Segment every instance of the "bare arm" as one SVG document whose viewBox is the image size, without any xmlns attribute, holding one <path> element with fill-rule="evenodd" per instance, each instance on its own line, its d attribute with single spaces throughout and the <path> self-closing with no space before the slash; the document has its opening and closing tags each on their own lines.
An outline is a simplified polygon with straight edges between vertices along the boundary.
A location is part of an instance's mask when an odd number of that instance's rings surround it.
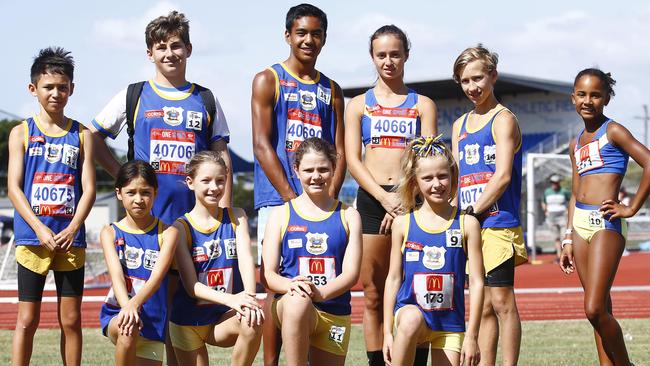
<svg viewBox="0 0 650 366">
<path fill-rule="evenodd" d="M 334 137 L 334 144 L 338 157 L 334 173 L 330 194 L 333 197 L 338 197 L 341 188 L 345 178 L 346 168 L 345 141 L 344 114 L 344 97 L 341 89 L 338 84 L 334 83 L 335 90 L 334 93 L 335 96 L 333 100 L 333 110 L 336 120 L 336 133 Z"/>
<path fill-rule="evenodd" d="M 459 157 L 459 153 L 458 148 L 460 131 L 462 123 L 462 116 L 454 122 L 452 126 L 452 134 L 451 138 L 452 150 L 452 154 L 457 164 L 460 165 Z M 458 201 L 458 194 L 456 194 L 452 203 L 454 205 L 459 206 Z"/>
<path fill-rule="evenodd" d="M 7 181 L 8 195 L 14 207 L 19 214 L 35 232 L 41 244 L 51 251 L 55 250 L 57 246 L 52 230 L 42 223 L 33 212 L 23 190 L 24 170 L 25 138 L 25 121 L 17 126 L 13 127 L 10 133 L 8 146 L 9 150 L 8 173 Z"/>
<path fill-rule="evenodd" d="M 285 202 L 296 197 L 296 194 L 290 186 L 279 159 L 271 143 L 271 138 L 273 127 L 273 112 L 275 101 L 275 78 L 270 70 L 264 70 L 256 75 L 253 82 L 251 103 L 252 113 L 252 124 L 253 146 L 254 154 L 263 170 L 271 183 Z"/>
<path fill-rule="evenodd" d="M 81 151 L 83 155 L 80 160 L 80 164 L 82 164 L 81 184 L 82 188 L 82 194 L 80 198 L 73 217 L 69 225 L 62 231 L 56 234 L 55 239 L 57 245 L 66 250 L 72 245 L 77 232 L 81 227 L 88 216 L 95 201 L 96 195 L 96 175 L 94 162 L 93 158 L 94 156 L 93 137 L 88 129 L 84 128 L 80 131 L 83 135 L 84 145 Z"/>
<path fill-rule="evenodd" d="M 385 335 L 390 335 L 392 338 L 394 323 L 394 310 L 397 294 L 402 283 L 403 270 L 402 265 L 402 244 L 404 240 L 405 232 L 405 224 L 409 217 L 404 215 L 396 217 L 393 222 L 392 227 L 389 271 L 386 280 L 385 284 L 383 308 L 384 320 L 383 330 Z"/>
<path fill-rule="evenodd" d="M 481 319 L 484 297 L 484 282 L 483 261 L 481 245 L 481 225 L 475 217 L 468 215 L 463 215 L 464 225 L 464 233 L 466 240 L 469 265 L 469 282 L 470 302 L 469 319 L 467 329 L 463 343 L 461 354 L 461 364 L 472 365 L 476 365 L 480 359 L 480 354 L 478 344 L 478 336 Z"/>
<path fill-rule="evenodd" d="M 93 126 L 91 125 L 88 127 L 92 136 L 94 150 L 93 154 L 96 161 L 98 163 L 115 179 L 121 165 L 120 164 L 113 155 L 107 145 L 105 140 L 105 136 Z"/>
<path fill-rule="evenodd" d="M 100 234 L 100 240 L 109 275 L 111 279 L 112 287 L 114 295 L 120 307 L 125 307 L 129 301 L 129 297 L 126 285 L 124 273 L 115 247 L 115 232 L 111 225 L 106 225 L 102 230 Z"/>
<path fill-rule="evenodd" d="M 421 129 L 421 136 L 437 136 L 438 132 L 437 119 L 437 107 L 435 103 L 429 98 L 425 96 L 418 95 L 418 109 L 420 113 Z"/>
<path fill-rule="evenodd" d="M 487 184 L 483 192 L 474 207 L 474 212 L 479 213 L 483 213 L 496 203 L 507 188 L 512 178 L 512 169 L 515 152 L 518 145 L 520 145 L 521 137 L 516 119 L 510 112 L 506 111 L 498 114 L 494 120 L 492 129 L 495 136 L 496 148 L 496 171 Z"/>
<path fill-rule="evenodd" d="M 225 187 L 224 193 L 220 201 L 219 206 L 222 207 L 232 207 L 233 181 L 233 173 L 231 156 L 229 152 L 226 140 L 222 139 L 215 141 L 211 144 L 211 150 L 219 153 L 226 165 L 228 172 Z"/>
<path fill-rule="evenodd" d="M 279 267 L 281 255 L 281 239 L 282 224 L 286 219 L 287 214 L 284 206 L 279 206 L 274 208 L 269 218 L 265 229 L 263 251 L 263 262 L 264 266 L 263 279 L 265 286 L 272 291 L 278 293 L 283 294 L 288 293 L 290 289 L 291 279 L 283 277 L 279 274 Z"/>
<path fill-rule="evenodd" d="M 576 200 L 579 184 L 579 180 L 580 178 L 576 168 L 575 157 L 573 152 L 577 141 L 574 138 L 569 144 L 569 154 L 572 170 L 572 187 L 571 196 L 567 211 L 567 223 L 566 225 L 567 229 L 573 230 L 572 224 Z M 572 273 L 575 269 L 573 264 L 574 260 L 573 258 L 572 237 L 573 233 L 565 233 L 560 258 L 560 269 L 567 274 Z"/>
<path fill-rule="evenodd" d="M 624 127 L 617 123 L 611 123 L 608 127 L 607 134 L 610 141 L 630 155 L 643 169 L 643 173 L 637 193 L 631 201 L 629 206 L 625 206 L 611 200 L 606 201 L 601 210 L 606 214 L 611 214 L 612 218 L 623 217 L 631 217 L 640 209 L 646 200 L 650 191 L 650 150 L 633 137 L 631 133 Z"/>
<path fill-rule="evenodd" d="M 354 208 L 350 207 L 345 210 L 345 216 L 349 230 L 348 241 L 342 265 L 342 273 L 326 285 L 314 290 L 314 301 L 321 302 L 337 297 L 354 286 L 358 279 L 360 271 L 362 247 L 361 220 L 359 213 Z"/>
<path fill-rule="evenodd" d="M 239 208 L 233 208 L 232 210 L 235 217 L 237 227 L 236 230 L 236 238 L 237 254 L 239 269 L 242 279 L 245 292 L 255 295 L 256 291 L 255 264 L 251 250 L 251 246 L 249 234 L 248 219 L 243 209 Z"/>
</svg>

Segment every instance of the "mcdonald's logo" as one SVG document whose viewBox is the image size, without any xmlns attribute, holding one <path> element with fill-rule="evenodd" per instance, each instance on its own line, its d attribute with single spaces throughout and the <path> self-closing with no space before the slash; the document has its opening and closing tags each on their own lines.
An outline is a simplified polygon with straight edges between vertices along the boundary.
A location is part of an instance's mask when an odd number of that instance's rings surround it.
<svg viewBox="0 0 650 366">
<path fill-rule="evenodd" d="M 160 161 L 159 166 L 159 171 L 163 172 L 167 172 L 171 171 L 171 165 L 169 162 L 165 161 Z"/>
<path fill-rule="evenodd" d="M 426 279 L 427 292 L 428 291 L 442 291 L 443 287 L 443 277 L 440 275 L 428 275 Z"/>
<path fill-rule="evenodd" d="M 589 158 L 589 150 L 588 146 L 590 145 L 587 145 L 580 149 L 580 161 L 585 160 Z"/>
<path fill-rule="evenodd" d="M 310 259 L 309 260 L 309 269 L 311 274 L 324 274 L 325 270 L 324 259 L 314 258 Z"/>
<path fill-rule="evenodd" d="M 212 270 L 208 271 L 207 276 L 207 282 L 208 286 L 214 287 L 215 286 L 223 286 L 224 284 L 224 278 L 223 271 L 220 269 L 215 269 L 217 270 Z"/>
<path fill-rule="evenodd" d="M 51 206 L 49 205 L 40 205 L 40 215 L 43 216 L 52 216 L 53 212 L 53 210 Z"/>
</svg>

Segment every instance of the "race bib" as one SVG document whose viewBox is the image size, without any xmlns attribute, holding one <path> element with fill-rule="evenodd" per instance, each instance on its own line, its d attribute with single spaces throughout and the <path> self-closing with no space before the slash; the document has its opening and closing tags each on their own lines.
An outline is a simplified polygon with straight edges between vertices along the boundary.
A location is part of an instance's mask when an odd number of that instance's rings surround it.
<svg viewBox="0 0 650 366">
<path fill-rule="evenodd" d="M 574 157 L 576 162 L 576 166 L 579 174 L 581 174 L 590 170 L 604 166 L 604 162 L 602 159 L 600 152 L 600 147 L 606 144 L 607 140 L 606 135 L 602 135 L 604 136 L 604 142 L 602 136 L 599 140 L 593 141 L 588 144 L 583 146 L 574 152 Z"/>
<path fill-rule="evenodd" d="M 133 277 L 125 276 L 125 283 L 128 294 L 129 299 L 136 295 L 143 287 L 145 284 L 146 280 L 138 278 Z M 107 304 L 116 307 L 120 307 L 114 292 L 113 288 L 111 287 L 106 297 L 105 302 Z"/>
<path fill-rule="evenodd" d="M 460 193 L 459 197 L 460 199 L 461 209 L 464 209 L 471 205 L 471 206 L 475 205 L 493 174 L 492 172 L 484 172 L 480 173 L 477 173 L 466 175 L 460 177 Z"/>
<path fill-rule="evenodd" d="M 150 164 L 157 173 L 185 175 L 186 171 L 186 165 L 195 153 L 195 148 L 196 134 L 192 132 L 164 129 L 152 129 L 150 135 Z"/>
<path fill-rule="evenodd" d="M 74 189 L 75 179 L 74 175 L 70 174 L 37 172 L 33 177 L 30 201 L 30 205 L 35 215 L 40 216 L 58 216 L 72 218 L 75 211 L 75 193 Z"/>
<path fill-rule="evenodd" d="M 322 138 L 322 128 L 321 119 L 318 114 L 308 112 L 298 109 L 289 109 L 288 114 L 285 135 L 285 150 L 291 152 L 295 152 L 301 143 L 305 140 L 311 137 L 317 137 Z"/>
<path fill-rule="evenodd" d="M 308 277 L 313 284 L 317 287 L 320 287 L 326 285 L 336 277 L 336 263 L 334 257 L 299 257 L 299 275 Z"/>
<path fill-rule="evenodd" d="M 602 215 L 599 211 L 590 211 L 588 219 L 589 225 L 590 227 L 597 228 L 602 228 L 603 226 L 604 219 Z"/>
<path fill-rule="evenodd" d="M 409 141 L 416 137 L 418 110 L 413 108 L 385 108 L 378 105 L 367 109 L 370 119 L 371 140 L 370 147 L 395 148 L 401 149 L 405 148 Z"/>
<path fill-rule="evenodd" d="M 453 273 L 416 273 L 413 277 L 413 291 L 418 305 L 425 311 L 444 310 L 453 310 L 454 283 L 455 279 Z"/>
</svg>

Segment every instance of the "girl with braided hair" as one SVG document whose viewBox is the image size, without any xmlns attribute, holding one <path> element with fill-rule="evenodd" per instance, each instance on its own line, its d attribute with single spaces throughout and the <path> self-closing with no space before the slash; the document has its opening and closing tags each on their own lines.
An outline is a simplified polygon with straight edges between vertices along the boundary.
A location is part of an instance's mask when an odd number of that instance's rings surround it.
<svg viewBox="0 0 650 366">
<path fill-rule="evenodd" d="M 432 364 L 477 365 L 480 359 L 478 344 L 478 335 L 483 297 L 483 269 L 479 221 L 474 216 L 461 214 L 459 209 L 451 204 L 455 198 L 458 182 L 458 167 L 450 149 L 443 144 L 439 137 L 418 137 L 410 143 L 401 160 L 402 177 L 397 188 L 400 200 L 408 213 L 395 218 L 392 225 L 392 242 L 390 254 L 390 265 L 384 293 L 384 336 L 383 351 L 385 362 L 392 365 L 413 365 L 417 345 L 430 342 Z M 465 325 L 464 286 L 466 263 L 469 259 L 471 309 L 467 331 Z"/>
</svg>

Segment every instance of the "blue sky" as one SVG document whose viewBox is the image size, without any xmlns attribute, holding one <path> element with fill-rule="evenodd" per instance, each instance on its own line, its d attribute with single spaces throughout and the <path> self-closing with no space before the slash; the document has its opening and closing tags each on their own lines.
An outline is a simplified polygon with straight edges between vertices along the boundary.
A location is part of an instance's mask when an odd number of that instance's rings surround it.
<svg viewBox="0 0 650 366">
<path fill-rule="evenodd" d="M 381 25 L 393 23 L 405 30 L 412 41 L 411 55 L 406 67 L 406 82 L 449 78 L 454 58 L 466 47 L 481 42 L 500 55 L 499 70 L 507 73 L 570 82 L 579 69 L 598 65 L 617 79 L 616 94 L 606 112 L 641 136 L 641 122 L 633 118 L 642 114 L 642 104 L 650 104 L 650 97 L 645 89 L 650 83 L 650 41 L 650 2 L 555 1 L 533 2 L 494 1 L 488 9 L 487 2 L 399 1 L 374 0 L 370 1 L 313 1 L 328 14 L 329 26 L 327 43 L 319 59 L 318 68 L 344 87 L 372 84 L 376 76 L 367 49 L 369 35 Z M 190 18 L 193 53 L 189 61 L 188 78 L 211 88 L 219 98 L 229 121 L 231 132 L 231 147 L 247 159 L 252 159 L 250 116 L 250 85 L 255 73 L 288 56 L 288 48 L 283 40 L 284 16 L 294 1 L 122 1 L 102 2 L 73 0 L 53 2 L 2 2 L 0 12 L 5 15 L 0 28 L 5 37 L 2 65 L 5 84 L 0 101 L 0 109 L 26 117 L 37 111 L 36 101 L 27 91 L 31 61 L 40 48 L 52 45 L 62 46 L 71 51 L 77 63 L 75 74 L 76 89 L 68 105 L 68 115 L 88 124 L 114 94 L 131 82 L 151 78 L 154 70 L 145 53 L 144 28 L 150 20 L 175 8 L 183 12 Z M 126 146 L 126 138 L 117 139 L 117 147 Z"/>
</svg>

